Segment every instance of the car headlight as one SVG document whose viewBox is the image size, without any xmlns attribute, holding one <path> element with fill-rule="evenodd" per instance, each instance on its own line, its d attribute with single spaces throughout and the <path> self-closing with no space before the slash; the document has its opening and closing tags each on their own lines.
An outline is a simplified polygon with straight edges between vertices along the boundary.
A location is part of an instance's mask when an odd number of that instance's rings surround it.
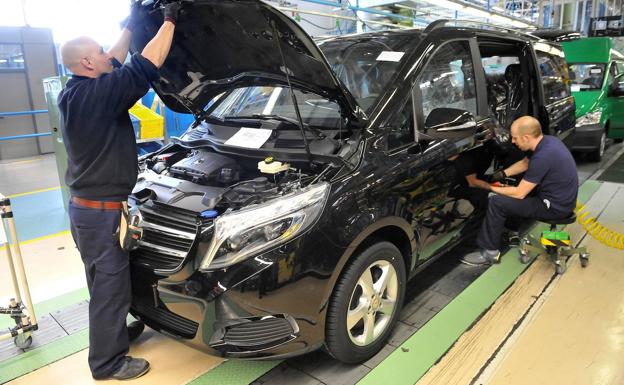
<svg viewBox="0 0 624 385">
<path fill-rule="evenodd" d="M 328 183 L 322 183 L 281 197 L 272 201 L 240 210 L 233 213 L 220 216 L 214 222 L 214 234 L 209 248 L 201 263 L 200 270 L 211 270 L 223 268 L 239 262 L 294 238 L 305 231 L 313 224 L 322 212 L 330 188 Z"/>
<path fill-rule="evenodd" d="M 584 115 L 577 119 L 576 123 L 576 127 L 578 127 L 588 125 L 598 124 L 600 122 L 601 116 L 601 112 L 603 111 L 594 111 L 596 112 L 591 112 Z"/>
</svg>

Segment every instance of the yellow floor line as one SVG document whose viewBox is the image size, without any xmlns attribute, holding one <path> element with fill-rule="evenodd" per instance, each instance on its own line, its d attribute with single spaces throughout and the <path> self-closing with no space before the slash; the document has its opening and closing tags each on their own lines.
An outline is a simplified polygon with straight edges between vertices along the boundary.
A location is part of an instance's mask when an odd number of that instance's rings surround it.
<svg viewBox="0 0 624 385">
<path fill-rule="evenodd" d="M 43 240 L 61 236 L 69 234 L 71 234 L 71 230 L 66 230 L 61 232 L 60 232 L 28 240 L 21 242 L 19 242 L 20 247 L 21 246 L 41 241 Z M 6 245 L 3 245 L 0 249 L 0 250 L 4 250 L 6 247 Z"/>
<path fill-rule="evenodd" d="M 9 195 L 6 197 L 10 198 L 14 198 L 23 196 L 28 195 L 45 192 L 50 191 L 57 190 L 61 188 L 60 186 L 56 186 L 54 187 L 41 189 L 28 192 L 21 193 Z"/>
<path fill-rule="evenodd" d="M 8 165 L 25 164 L 40 161 L 41 161 L 41 159 L 35 158 L 36 159 L 32 159 L 26 160 L 10 162 L 2 163 L 0 164 L 4 165 Z"/>
</svg>

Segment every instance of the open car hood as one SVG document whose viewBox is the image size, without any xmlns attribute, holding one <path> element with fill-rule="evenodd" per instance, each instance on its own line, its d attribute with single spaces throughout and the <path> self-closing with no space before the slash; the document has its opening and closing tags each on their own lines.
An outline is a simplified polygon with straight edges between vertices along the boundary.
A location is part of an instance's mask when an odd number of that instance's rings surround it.
<svg viewBox="0 0 624 385">
<path fill-rule="evenodd" d="M 217 95 L 234 88 L 253 86 L 287 86 L 286 70 L 293 87 L 306 91 L 310 91 L 336 102 L 341 106 L 342 114 L 356 124 L 362 124 L 366 117 L 354 98 L 333 73 L 323 54 L 311 38 L 295 21 L 269 5 L 257 0 L 195 0 L 191 2 L 185 2 L 177 24 L 173 43 L 169 55 L 160 70 L 161 78 L 151 85 L 166 105 L 174 111 L 201 115 L 209 101 Z M 141 19 L 132 35 L 131 52 L 140 52 L 158 31 L 163 21 L 162 10 L 151 5 L 141 7 Z"/>
</svg>

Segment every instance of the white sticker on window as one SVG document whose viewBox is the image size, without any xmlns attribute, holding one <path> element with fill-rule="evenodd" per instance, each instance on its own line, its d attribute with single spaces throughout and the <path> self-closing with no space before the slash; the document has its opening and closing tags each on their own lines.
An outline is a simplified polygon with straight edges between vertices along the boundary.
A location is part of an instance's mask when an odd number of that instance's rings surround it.
<svg viewBox="0 0 624 385">
<path fill-rule="evenodd" d="M 580 91 L 581 88 L 580 85 L 571 85 L 571 90 L 572 92 L 576 92 Z"/>
<path fill-rule="evenodd" d="M 376 60 L 379 61 L 384 61 L 399 62 L 402 58 L 404 56 L 405 52 L 392 51 L 382 51 L 379 55 Z"/>
<path fill-rule="evenodd" d="M 272 133 L 272 130 L 266 129 L 259 129 L 253 128 L 241 127 L 241 129 L 224 143 L 226 145 L 256 149 L 258 149 L 264 145 L 269 138 Z"/>
<path fill-rule="evenodd" d="M 592 68 L 591 70 L 590 68 L 590 73 L 593 74 L 600 74 L 602 73 L 602 69 L 598 68 Z"/>
</svg>

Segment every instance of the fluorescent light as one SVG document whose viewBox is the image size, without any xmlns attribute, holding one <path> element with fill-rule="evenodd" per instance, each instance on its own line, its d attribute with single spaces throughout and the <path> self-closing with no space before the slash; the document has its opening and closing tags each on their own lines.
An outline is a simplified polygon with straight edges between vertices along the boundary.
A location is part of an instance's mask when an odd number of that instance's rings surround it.
<svg viewBox="0 0 624 385">
<path fill-rule="evenodd" d="M 0 59 L 0 63 L 6 63 L 9 61 L 6 59 Z"/>
</svg>

